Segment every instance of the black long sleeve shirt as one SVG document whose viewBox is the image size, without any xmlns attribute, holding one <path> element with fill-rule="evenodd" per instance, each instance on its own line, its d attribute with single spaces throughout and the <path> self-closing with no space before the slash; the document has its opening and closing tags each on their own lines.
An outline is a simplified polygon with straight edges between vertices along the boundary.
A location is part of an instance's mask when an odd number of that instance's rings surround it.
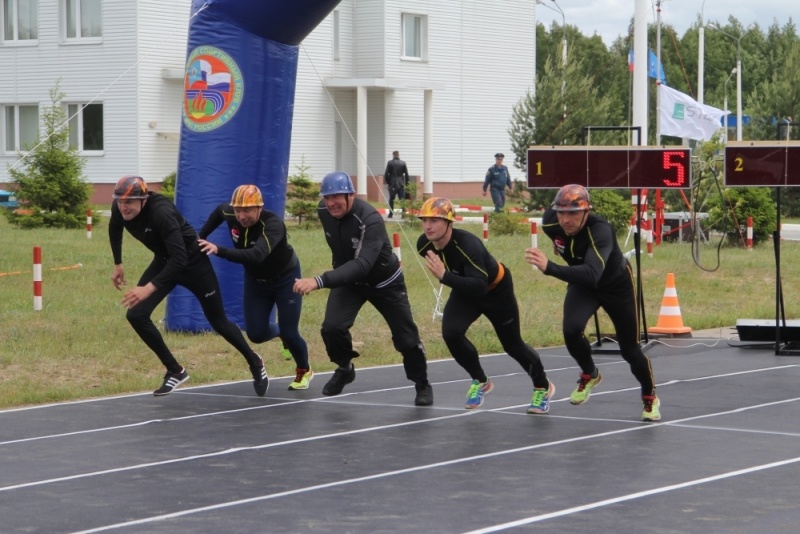
<svg viewBox="0 0 800 534">
<path fill-rule="evenodd" d="M 241 225 L 236 218 L 234 210 L 229 203 L 222 203 L 211 213 L 199 232 L 199 238 L 206 239 L 221 223 L 227 223 L 233 247 L 224 247 L 217 244 L 217 256 L 243 265 L 246 273 L 256 279 L 269 280 L 277 278 L 295 268 L 298 260 L 294 250 L 288 242 L 286 225 L 274 212 L 262 209 L 259 219 L 253 226 L 247 228 Z"/>
<path fill-rule="evenodd" d="M 383 218 L 370 204 L 360 199 L 354 198 L 351 210 L 340 219 L 334 218 L 328 211 L 323 200 L 319 203 L 318 212 L 328 246 L 332 253 L 332 269 L 317 277 L 318 286 L 332 288 L 353 284 L 362 284 L 377 288 L 386 287 L 401 278 L 402 273 L 398 259 L 394 254 L 388 236 Z"/>
<path fill-rule="evenodd" d="M 195 230 L 184 218 L 171 200 L 157 193 L 151 192 L 140 213 L 129 222 L 123 219 L 115 198 L 112 202 L 109 224 L 109 238 L 115 265 L 122 263 L 123 230 L 127 229 L 130 234 L 158 257 L 167 260 L 163 270 L 155 276 L 151 282 L 157 287 L 173 282 L 179 273 L 189 265 L 202 259 L 203 254 L 199 247 Z"/>
<path fill-rule="evenodd" d="M 630 283 L 626 260 L 621 251 L 612 225 L 601 216 L 589 212 L 587 221 L 582 229 L 573 236 L 568 236 L 558 223 L 557 214 L 552 208 L 548 208 L 543 215 L 542 228 L 554 244 L 556 253 L 564 259 L 568 266 L 560 265 L 550 260 L 543 274 L 553 276 L 564 281 L 592 288 L 609 288 L 621 283 Z"/>
<path fill-rule="evenodd" d="M 462 293 L 469 296 L 481 297 L 489 292 L 489 286 L 497 277 L 499 268 L 497 260 L 491 255 L 478 237 L 471 233 L 457 228 L 453 228 L 451 238 L 445 247 L 438 250 L 434 245 L 423 233 L 418 240 L 417 249 L 419 254 L 424 257 L 430 249 L 440 257 L 446 269 L 441 282 L 452 288 L 452 291 Z"/>
</svg>

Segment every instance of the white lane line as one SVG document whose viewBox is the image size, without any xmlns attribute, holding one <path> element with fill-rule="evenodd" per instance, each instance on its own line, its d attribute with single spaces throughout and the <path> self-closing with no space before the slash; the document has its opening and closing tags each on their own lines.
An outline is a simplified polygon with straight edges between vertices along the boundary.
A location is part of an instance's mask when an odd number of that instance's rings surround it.
<svg viewBox="0 0 800 534">
<path fill-rule="evenodd" d="M 669 423 L 649 423 L 638 426 L 565 439 L 466 457 L 371 475 L 275 493 L 191 509 L 100 527 L 82 532 L 96 532 L 160 521 L 182 516 L 257 502 L 324 489 L 448 466 L 544 448 L 596 439 L 663 426 L 668 426 L 695 420 L 740 412 L 777 404 L 800 401 L 800 397 L 741 408 L 728 411 L 691 417 Z M 252 447 L 246 447 L 183 459 L 178 459 L 143 465 L 146 467 L 232 453 L 247 450 L 261 450 L 282 445 L 327 438 L 335 435 L 304 439 Z M 122 468 L 44 481 L 23 484 L 6 488 L 0 488 L 0 492 L 10 489 L 40 485 L 63 480 L 70 480 L 135 469 L 136 465 L 126 468 Z M 413 425 L 420 422 L 409 422 L 386 426 L 381 428 L 399 427 Z M 336 435 L 351 435 L 372 430 L 371 429 L 343 432 Z M 469 411 L 460 416 L 478 415 L 491 411 Z M 756 467 L 734 472 L 742 474 L 759 468 Z M 441 419 L 447 419 L 459 416 L 453 415 L 425 421 L 426 422 Z M 783 461 L 783 463 L 792 463 L 800 458 Z"/>
<path fill-rule="evenodd" d="M 413 386 L 403 386 L 399 387 L 360 392 L 344 393 L 335 397 L 325 397 L 309 399 L 288 400 L 284 398 L 271 398 L 277 401 L 285 401 L 278 404 L 263 405 L 227 410 L 163 419 L 156 419 L 134 423 L 48 435 L 4 441 L 0 442 L 0 446 L 50 439 L 54 439 L 92 433 L 128 429 L 156 423 L 163 423 L 232 414 L 256 410 L 270 409 L 311 402 L 324 402 L 342 404 L 346 404 L 345 398 L 349 396 L 364 395 L 376 392 L 394 391 L 402 389 L 407 389 Z M 702 381 L 761 372 L 766 372 L 799 367 L 791 364 L 772 367 L 712 375 L 701 377 L 671 380 L 657 385 L 659 387 L 685 382 Z M 639 389 L 635 387 L 595 392 L 591 395 L 596 397 L 630 391 Z M 433 383 L 437 385 L 454 383 L 466 381 L 465 379 Z M 567 401 L 568 397 L 553 399 L 554 403 Z M 396 406 L 383 403 L 375 403 L 370 406 Z M 523 405 L 513 405 L 502 409 L 516 409 Z M 611 363 L 598 365 L 617 365 L 625 362 L 620 361 Z M 560 368 L 549 372 L 565 370 L 571 368 Z M 364 405 L 362 401 L 352 405 Z M 435 409 L 448 409 L 442 406 Z M 503 411 L 500 408 L 491 411 Z M 513 373 L 505 376 L 511 376 L 518 373 Z M 216 395 L 212 393 L 203 395 Z M 173 395 L 181 391 L 177 390 Z"/>
<path fill-rule="evenodd" d="M 511 522 L 504 523 L 466 532 L 463 534 L 486 534 L 556 518 L 574 514 L 637 499 L 668 492 L 753 473 L 800 462 L 800 456 L 789 459 L 760 465 L 685 482 L 639 492 L 569 508 L 558 511 L 525 518 Z"/>
</svg>

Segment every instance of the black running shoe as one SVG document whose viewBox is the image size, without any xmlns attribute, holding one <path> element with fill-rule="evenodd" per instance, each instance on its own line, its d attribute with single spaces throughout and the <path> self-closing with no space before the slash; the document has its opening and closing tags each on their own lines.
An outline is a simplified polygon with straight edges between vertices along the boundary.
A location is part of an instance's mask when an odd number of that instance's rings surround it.
<svg viewBox="0 0 800 534">
<path fill-rule="evenodd" d="M 164 396 L 169 394 L 178 386 L 187 381 L 190 377 L 188 373 L 184 368 L 178 373 L 173 373 L 167 372 L 164 377 L 164 380 L 160 388 L 159 388 L 153 392 L 153 396 Z"/>
<path fill-rule="evenodd" d="M 414 403 L 417 406 L 429 406 L 433 404 L 433 393 L 431 384 L 424 385 L 416 384 L 416 395 Z"/>
<path fill-rule="evenodd" d="M 255 391 L 258 396 L 264 396 L 268 389 L 269 381 L 267 373 L 265 368 L 263 364 L 263 360 L 261 360 L 261 366 L 254 368 L 250 368 L 254 379 L 253 384 Z"/>
<path fill-rule="evenodd" d="M 331 378 L 322 389 L 322 394 L 326 396 L 332 396 L 339 395 L 343 390 L 344 386 L 354 381 L 356 374 L 354 366 L 350 363 L 350 368 L 346 370 L 338 367 Z"/>
</svg>

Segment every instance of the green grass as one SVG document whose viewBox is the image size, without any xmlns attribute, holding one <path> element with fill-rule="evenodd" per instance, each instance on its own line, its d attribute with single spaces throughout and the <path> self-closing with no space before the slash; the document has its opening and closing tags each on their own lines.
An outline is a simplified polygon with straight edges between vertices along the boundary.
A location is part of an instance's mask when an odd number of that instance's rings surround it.
<svg viewBox="0 0 800 534">
<path fill-rule="evenodd" d="M 93 228 L 93 239 L 87 239 L 85 230 L 14 230 L 0 216 L 0 291 L 0 407 L 5 407 L 151 390 L 159 385 L 164 369 L 125 321 L 125 310 L 119 303 L 122 296 L 111 284 L 112 263 L 105 220 Z M 643 253 L 641 263 L 647 325 L 656 325 L 668 272 L 674 273 L 684 324 L 696 330 L 734 325 L 737 318 L 773 318 L 775 314 L 775 258 L 770 242 L 751 251 L 723 248 L 718 271 L 706 272 L 693 264 L 689 244 L 662 244 L 652 258 Z M 560 325 L 565 284 L 533 270 L 523 259 L 523 250 L 531 243 L 528 236 L 491 236 L 488 245 L 493 254 L 513 271 L 525 339 L 535 347 L 562 345 Z M 243 358 L 214 333 L 195 335 L 166 332 L 166 340 L 178 359 L 191 371 L 193 385 L 250 378 Z M 389 222 L 388 232 L 401 232 L 403 264 L 414 314 L 430 360 L 450 357 L 439 334 L 440 322 L 432 320 L 437 285 L 412 250 L 420 231 L 418 224 Z M 361 366 L 397 363 L 401 360 L 391 345 L 389 329 L 369 304 L 362 311 L 353 330 Z M 312 367 L 319 371 L 331 370 L 319 333 L 328 291 L 322 290 L 305 297 L 300 329 L 308 343 Z M 302 262 L 304 277 L 319 274 L 330 264 L 330 257 L 320 229 L 290 228 L 290 239 Z M 800 243 L 783 242 L 781 249 L 784 299 L 787 319 L 800 316 L 800 281 L 796 267 L 800 258 Z M 130 284 L 135 281 L 149 262 L 152 255 L 126 233 L 123 260 Z M 31 262 L 33 245 L 43 247 L 43 311 L 33 311 Z M 277 340 L 255 348 L 265 359 L 270 376 L 293 375 L 293 363 L 281 359 Z M 487 321 L 480 319 L 468 334 L 483 354 L 502 350 Z M 716 248 L 704 244 L 700 255 L 706 267 L 716 264 Z M 465 228 L 482 235 L 482 224 L 463 224 Z M 601 313 L 601 330 L 605 333 L 614 331 Z M 540 246 L 549 252 L 551 243 L 540 235 Z M 163 319 L 164 305 L 154 313 L 154 321 Z"/>
</svg>

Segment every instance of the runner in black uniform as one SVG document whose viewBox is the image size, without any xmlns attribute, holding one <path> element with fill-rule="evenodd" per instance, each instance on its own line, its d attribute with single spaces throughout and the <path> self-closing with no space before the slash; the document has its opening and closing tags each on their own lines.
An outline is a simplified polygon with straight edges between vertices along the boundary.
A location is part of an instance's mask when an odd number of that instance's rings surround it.
<svg viewBox="0 0 800 534">
<path fill-rule="evenodd" d="M 564 259 L 566 266 L 550 262 L 541 250 L 532 247 L 525 251 L 526 261 L 547 275 L 553 276 L 568 283 L 564 306 L 563 331 L 566 347 L 581 369 L 577 387 L 570 396 L 570 402 L 576 405 L 584 403 L 588 399 L 593 388 L 603 380 L 592 358 L 591 346 L 584 334 L 585 327 L 592 315 L 602 306 L 614 325 L 621 355 L 629 364 L 633 374 L 640 383 L 643 404 L 642 421 L 660 420 L 660 401 L 656 395 L 650 360 L 643 354 L 639 340 L 639 328 L 632 271 L 628 262 L 621 253 L 613 227 L 603 218 L 590 212 L 591 207 L 588 190 L 579 185 L 567 185 L 560 189 L 552 206 L 544 212 L 542 228 L 554 244 L 555 253 Z"/>
<path fill-rule="evenodd" d="M 217 277 L 208 258 L 200 249 L 194 229 L 188 224 L 172 202 L 158 193 L 148 192 L 145 181 L 140 176 L 125 176 L 118 181 L 114 191 L 109 224 L 109 238 L 115 265 L 111 280 L 118 291 L 126 282 L 122 259 L 122 245 L 124 229 L 154 253 L 154 258 L 142 275 L 137 285 L 125 293 L 121 303 L 128 308 L 126 318 L 143 341 L 159 358 L 166 368 L 166 373 L 161 387 L 153 392 L 157 396 L 168 395 L 176 387 L 189 379 L 189 373 L 177 361 L 165 343 L 161 334 L 151 319 L 152 312 L 176 285 L 183 285 L 196 296 L 211 327 L 242 354 L 248 363 L 254 379 L 254 387 L 257 394 L 262 397 L 268 389 L 268 377 L 261 359 L 248 345 L 239 328 L 226 317 Z"/>
<path fill-rule="evenodd" d="M 300 263 L 293 248 L 289 243 L 285 224 L 276 214 L 263 208 L 263 197 L 257 186 L 248 184 L 236 188 L 229 203 L 220 204 L 211 214 L 199 232 L 201 251 L 244 265 L 243 303 L 246 334 L 253 343 L 263 343 L 279 336 L 295 359 L 296 367 L 295 379 L 289 386 L 289 390 L 307 389 L 313 376 L 309 363 L 307 345 L 298 328 L 302 306 L 302 297 L 293 292 L 294 281 L 301 276 Z M 234 248 L 221 247 L 205 239 L 223 222 L 227 224 Z M 277 303 L 277 323 L 270 322 L 271 314 Z"/>
<path fill-rule="evenodd" d="M 385 319 L 391 331 L 394 348 L 401 353 L 407 378 L 416 384 L 415 405 L 425 406 L 433 404 L 432 387 L 428 381 L 424 348 L 420 339 L 418 329 L 413 320 L 402 270 L 391 246 L 382 216 L 368 203 L 355 197 L 355 192 L 350 176 L 342 172 L 332 172 L 324 177 L 321 184 L 322 199 L 318 208 L 320 220 L 331 252 L 333 269 L 313 278 L 302 278 L 295 282 L 294 291 L 304 295 L 321 288 L 330 288 L 321 334 L 330 360 L 339 366 L 323 389 L 323 395 L 339 395 L 344 387 L 355 379 L 355 369 L 351 360 L 360 354 L 353 349 L 350 330 L 364 302 L 370 302 Z"/>
<path fill-rule="evenodd" d="M 522 366 L 533 382 L 533 394 L 528 413 L 539 414 L 547 412 L 556 387 L 547 377 L 537 352 L 523 341 L 520 331 L 519 311 L 510 270 L 492 256 L 478 237 L 469 232 L 454 228 L 455 214 L 452 203 L 446 198 L 431 197 L 424 203 L 418 216 L 422 220 L 424 233 L 418 240 L 417 250 L 425 259 L 428 268 L 441 283 L 452 288 L 443 312 L 442 333 L 445 343 L 456 361 L 464 368 L 473 380 L 467 394 L 466 409 L 473 409 L 482 405 L 485 395 L 493 389 L 493 385 L 482 368 L 477 350 L 465 335 L 468 329 L 482 314 L 489 319 L 505 351 Z"/>
</svg>

